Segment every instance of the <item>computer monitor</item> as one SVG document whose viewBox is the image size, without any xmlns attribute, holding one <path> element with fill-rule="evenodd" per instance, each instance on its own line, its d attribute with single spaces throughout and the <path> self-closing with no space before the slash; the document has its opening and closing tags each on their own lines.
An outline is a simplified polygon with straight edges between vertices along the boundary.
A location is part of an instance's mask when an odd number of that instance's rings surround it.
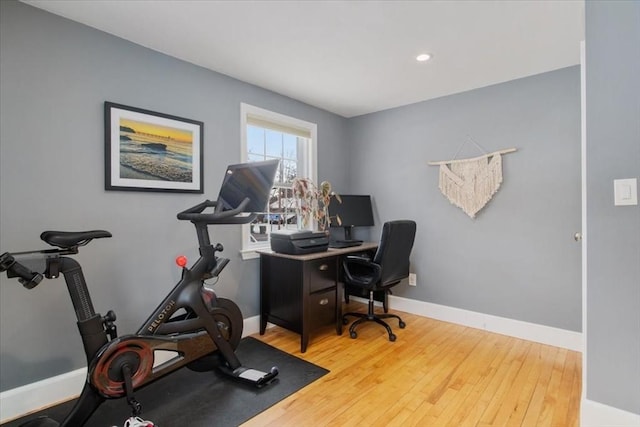
<svg viewBox="0 0 640 427">
<path fill-rule="evenodd" d="M 352 240 L 352 228 L 360 226 L 374 226 L 373 212 L 370 195 L 344 195 L 340 194 L 341 204 L 334 196 L 332 199 L 328 209 L 331 220 L 331 227 L 344 227 L 345 240 Z M 340 217 L 340 224 L 339 224 L 335 217 Z"/>
</svg>

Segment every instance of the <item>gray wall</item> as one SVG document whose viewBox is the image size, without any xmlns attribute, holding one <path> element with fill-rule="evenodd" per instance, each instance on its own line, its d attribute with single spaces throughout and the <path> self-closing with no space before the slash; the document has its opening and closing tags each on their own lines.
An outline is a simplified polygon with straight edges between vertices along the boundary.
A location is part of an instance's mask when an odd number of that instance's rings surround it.
<svg viewBox="0 0 640 427">
<path fill-rule="evenodd" d="M 417 275 L 418 287 L 401 284 L 394 293 L 404 297 L 574 331 L 581 331 L 580 245 L 573 240 L 573 234 L 581 229 L 580 178 L 580 69 L 576 66 L 472 91 L 351 119 L 349 141 L 353 168 L 350 182 L 354 192 L 371 193 L 374 197 L 377 213 L 377 234 L 383 221 L 407 217 L 418 221 L 418 233 L 412 256 L 412 268 Z M 470 137 L 488 152 L 517 146 L 518 151 L 503 157 L 503 185 L 486 207 L 473 220 L 446 199 L 438 189 L 438 167 L 427 165 L 428 161 L 452 159 L 458 150 Z M 458 158 L 479 156 L 481 152 L 471 142 L 462 146 Z"/>
<path fill-rule="evenodd" d="M 640 2 L 587 1 L 586 6 L 586 52 L 587 234 L 587 261 L 586 390 L 588 399 L 640 414 L 640 208 L 636 206 L 615 207 L 613 200 L 613 179 L 640 177 Z"/>
<path fill-rule="evenodd" d="M 338 188 L 347 185 L 347 159 L 343 154 L 347 124 L 346 119 L 150 50 L 21 3 L 3 0 L 0 4 L 0 234 L 2 251 L 20 251 L 44 248 L 38 236 L 46 229 L 74 230 L 107 228 L 115 237 L 97 241 L 82 250 L 80 256 L 98 313 L 115 309 L 120 333 L 132 333 L 179 279 L 179 270 L 173 261 L 182 252 L 194 260 L 197 255 L 197 240 L 191 223 L 177 221 L 176 213 L 206 198 L 215 199 L 226 165 L 240 161 L 240 102 L 244 102 L 318 124 L 319 179 L 330 179 Z M 188 118 L 204 121 L 205 195 L 197 195 L 104 191 L 103 104 L 105 100 Z M 63 280 L 47 280 L 30 292 L 3 274 L 0 281 L 0 390 L 5 390 L 85 366 L 81 343 L 76 331 L 75 320 Z M 258 314 L 258 260 L 242 261 L 239 256 L 241 230 L 239 226 L 212 227 L 213 239 L 226 245 L 224 255 L 232 259 L 217 287 L 219 294 L 237 302 L 246 318 Z"/>
</svg>

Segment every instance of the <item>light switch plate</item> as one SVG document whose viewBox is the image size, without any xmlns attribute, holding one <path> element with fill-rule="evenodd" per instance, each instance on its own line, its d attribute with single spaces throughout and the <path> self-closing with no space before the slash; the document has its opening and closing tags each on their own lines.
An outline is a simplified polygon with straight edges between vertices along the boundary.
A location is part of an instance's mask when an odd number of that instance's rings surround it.
<svg viewBox="0 0 640 427">
<path fill-rule="evenodd" d="M 623 206 L 638 205 L 637 188 L 637 178 L 633 178 L 631 179 L 618 179 L 614 180 L 614 206 Z"/>
</svg>

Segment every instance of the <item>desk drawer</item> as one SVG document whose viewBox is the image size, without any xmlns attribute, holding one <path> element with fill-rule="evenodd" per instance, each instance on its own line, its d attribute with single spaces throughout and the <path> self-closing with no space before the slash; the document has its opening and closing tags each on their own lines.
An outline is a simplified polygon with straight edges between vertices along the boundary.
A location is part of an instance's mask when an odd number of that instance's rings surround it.
<svg viewBox="0 0 640 427">
<path fill-rule="evenodd" d="M 335 323 L 336 321 L 336 294 L 334 289 L 326 292 L 322 292 L 310 295 L 308 303 L 309 311 L 309 318 L 311 329 L 315 329 L 317 327 Z"/>
<path fill-rule="evenodd" d="M 336 257 L 331 257 L 312 261 L 307 263 L 306 268 L 307 269 L 306 276 L 309 281 L 309 292 L 311 293 L 335 287 L 337 278 L 336 269 Z"/>
</svg>

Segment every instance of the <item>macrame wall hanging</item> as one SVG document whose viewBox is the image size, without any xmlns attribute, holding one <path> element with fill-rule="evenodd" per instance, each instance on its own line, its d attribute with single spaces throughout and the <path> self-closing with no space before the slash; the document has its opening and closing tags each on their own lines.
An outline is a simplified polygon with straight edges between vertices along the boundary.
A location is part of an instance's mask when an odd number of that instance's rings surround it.
<svg viewBox="0 0 640 427">
<path fill-rule="evenodd" d="M 467 142 L 466 140 L 458 149 L 452 160 L 429 162 L 429 165 L 440 165 L 439 180 L 439 187 L 444 196 L 453 204 L 463 210 L 469 217 L 474 218 L 479 211 L 489 202 L 500 187 L 503 179 L 502 172 L 502 154 L 515 152 L 517 148 L 510 148 L 487 153 L 476 141 L 470 140 L 474 145 L 484 153 L 482 156 L 464 159 L 457 159 L 458 152 Z"/>
</svg>

